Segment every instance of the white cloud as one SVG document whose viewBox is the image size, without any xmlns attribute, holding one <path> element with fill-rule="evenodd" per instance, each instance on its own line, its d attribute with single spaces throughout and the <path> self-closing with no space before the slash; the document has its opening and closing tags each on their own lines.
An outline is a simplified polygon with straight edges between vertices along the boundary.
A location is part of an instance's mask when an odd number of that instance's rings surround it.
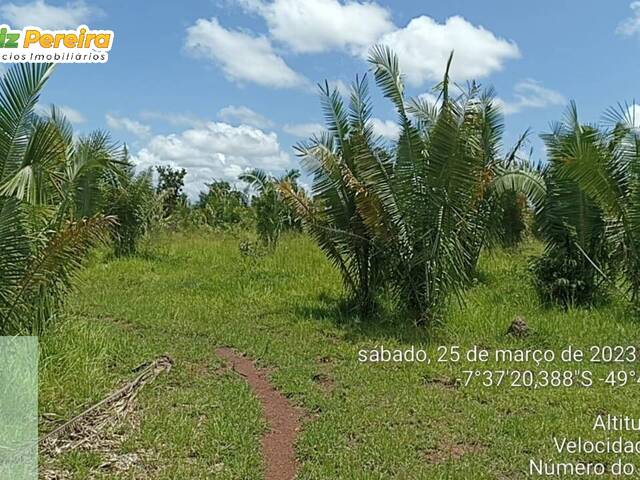
<svg viewBox="0 0 640 480">
<path fill-rule="evenodd" d="M 0 15 L 4 21 L 8 22 L 12 27 L 19 28 L 26 26 L 36 26 L 45 29 L 74 29 L 80 25 L 89 23 L 90 20 L 103 14 L 101 10 L 87 4 L 83 0 L 67 3 L 61 6 L 57 6 L 48 4 L 43 0 L 35 0 L 32 2 L 19 5 L 12 3 L 0 6 Z"/>
<path fill-rule="evenodd" d="M 525 109 L 532 108 L 544 108 L 550 106 L 564 105 L 568 102 L 562 94 L 554 90 L 543 87 L 540 82 L 530 79 L 526 79 L 516 84 L 514 88 L 514 100 L 510 101 L 506 101 L 500 98 L 496 98 L 496 103 L 502 106 L 503 110 L 506 115 L 517 113 Z"/>
<path fill-rule="evenodd" d="M 297 137 L 306 139 L 319 134 L 326 130 L 324 126 L 318 123 L 304 123 L 300 124 L 287 124 L 282 127 L 283 131 Z M 383 120 L 374 117 L 370 121 L 374 134 L 389 140 L 397 140 L 400 132 L 399 126 L 394 122 L 390 120 Z"/>
<path fill-rule="evenodd" d="M 155 111 L 145 111 L 140 114 L 141 118 L 147 121 L 159 121 L 166 124 L 177 127 L 198 127 L 204 125 L 206 121 L 190 114 L 161 112 Z"/>
<path fill-rule="evenodd" d="M 133 134 L 137 137 L 142 138 L 148 137 L 151 133 L 151 129 L 150 127 L 139 122 L 126 117 L 120 117 L 110 114 L 106 114 L 106 123 L 109 128 L 117 130 L 123 130 Z"/>
<path fill-rule="evenodd" d="M 269 87 L 287 88 L 292 87 L 308 87 L 308 81 L 302 76 L 291 69 L 280 56 L 276 54 L 269 40 L 263 36 L 254 36 L 240 31 L 228 30 L 221 26 L 215 17 L 210 20 L 198 19 L 195 24 L 187 28 L 187 37 L 185 47 L 192 54 L 206 58 L 219 64 L 229 79 L 240 82 L 246 81 Z"/>
<path fill-rule="evenodd" d="M 630 126 L 632 126 L 637 129 L 640 129 L 640 105 L 636 104 L 629 105 L 627 116 L 627 120 Z"/>
<path fill-rule="evenodd" d="M 290 167 L 290 157 L 282 151 L 275 133 L 266 133 L 261 130 L 246 125 L 234 126 L 219 122 L 209 122 L 200 128 L 189 129 L 181 133 L 155 136 L 131 158 L 140 170 L 161 164 L 184 168 L 188 171 L 185 180 L 185 191 L 191 198 L 195 198 L 198 192 L 205 189 L 205 184 L 215 178 L 234 182 L 239 175 L 249 168 L 262 168 L 268 171 L 279 171 Z"/>
<path fill-rule="evenodd" d="M 620 35 L 629 36 L 640 33 L 640 1 L 635 1 L 630 4 L 630 8 L 632 9 L 632 16 L 626 19 L 619 24 L 615 32 Z"/>
<path fill-rule="evenodd" d="M 339 79 L 337 80 L 333 80 L 328 82 L 331 89 L 337 89 L 340 94 L 345 97 L 348 97 L 351 93 L 351 87 L 345 82 Z"/>
<path fill-rule="evenodd" d="M 301 124 L 287 124 L 283 126 L 283 131 L 291 135 L 301 138 L 307 138 L 320 134 L 325 130 L 324 126 L 318 123 L 303 123 Z"/>
<path fill-rule="evenodd" d="M 504 61 L 520 57 L 519 49 L 515 43 L 498 37 L 481 26 L 475 26 L 460 16 L 450 17 L 444 24 L 440 24 L 430 17 L 422 16 L 411 20 L 407 26 L 385 35 L 378 42 L 390 46 L 399 57 L 401 70 L 406 76 L 408 83 L 418 87 L 427 81 L 440 81 L 444 74 L 447 60 L 452 50 L 455 52 L 450 75 L 456 81 L 461 81 L 480 78 L 502 69 Z"/>
<path fill-rule="evenodd" d="M 245 106 L 240 106 L 230 105 L 221 109 L 218 113 L 219 118 L 229 123 L 239 123 L 263 129 L 273 127 L 273 122 L 264 116 Z"/>
<path fill-rule="evenodd" d="M 419 98 L 424 100 L 432 104 L 437 104 L 438 102 L 438 98 L 435 94 L 428 92 L 418 95 Z"/>
<path fill-rule="evenodd" d="M 55 107 L 61 114 L 65 116 L 67 120 L 73 124 L 85 123 L 86 119 L 82 113 L 75 109 L 66 105 L 55 105 Z M 46 106 L 42 104 L 38 104 L 35 108 L 35 112 L 39 115 L 44 116 L 49 116 L 51 113 L 51 106 Z"/>
<path fill-rule="evenodd" d="M 437 106 L 439 105 L 439 100 L 438 96 L 434 95 L 433 93 L 427 92 L 419 95 L 418 96 L 419 99 L 424 101 L 428 103 L 429 104 Z"/>
<path fill-rule="evenodd" d="M 57 107 L 66 118 L 70 122 L 74 124 L 78 124 L 86 122 L 86 118 L 77 110 L 73 108 L 66 105 L 58 105 Z"/>
<path fill-rule="evenodd" d="M 286 45 L 297 53 L 315 53 L 335 49 L 346 49 L 355 53 L 365 51 L 382 35 L 394 29 L 389 10 L 373 2 L 367 2 L 328 0 L 276 0 L 268 2 L 260 0 L 239 0 L 247 9 L 257 13 L 265 19 L 272 38 Z"/>
<path fill-rule="evenodd" d="M 344 51 L 365 59 L 372 45 L 381 43 L 388 45 L 398 54 L 401 68 L 409 84 L 419 86 L 428 81 L 441 81 L 450 52 L 455 51 L 451 74 L 454 82 L 482 78 L 502 69 L 506 61 L 520 57 L 520 52 L 515 42 L 499 37 L 481 26 L 474 25 L 460 16 L 454 16 L 441 23 L 428 16 L 415 17 L 402 29 L 393 24 L 390 11 L 374 2 L 349 0 L 235 0 L 247 10 L 264 17 L 270 36 L 259 36 L 249 32 L 225 29 L 216 18 L 199 20 L 187 30 L 186 50 L 216 62 L 230 79 L 239 82 L 250 82 L 273 87 L 300 87 L 310 90 L 310 81 L 290 68 L 282 57 L 274 49 L 272 41 L 282 44 L 294 53 L 317 53 L 333 50 Z M 343 95 L 348 91 L 347 85 L 339 80 L 333 80 Z"/>
<path fill-rule="evenodd" d="M 371 119 L 371 123 L 374 134 L 393 141 L 397 140 L 400 134 L 400 128 L 395 121 L 387 120 L 382 120 L 375 117 Z"/>
</svg>

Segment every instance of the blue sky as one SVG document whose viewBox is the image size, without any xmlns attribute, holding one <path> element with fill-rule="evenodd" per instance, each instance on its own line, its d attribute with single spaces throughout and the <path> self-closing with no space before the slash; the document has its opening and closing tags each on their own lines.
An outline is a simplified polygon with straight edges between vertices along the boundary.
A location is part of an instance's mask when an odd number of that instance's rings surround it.
<svg viewBox="0 0 640 480">
<path fill-rule="evenodd" d="M 63 106 L 79 132 L 108 127 L 115 139 L 127 142 L 140 168 L 162 163 L 186 167 L 189 173 L 187 191 L 192 196 L 214 177 L 232 180 L 245 168 L 260 167 L 275 172 L 299 165 L 290 146 L 319 128 L 322 120 L 315 84 L 326 79 L 341 88 L 367 70 L 366 53 L 371 44 L 387 43 L 398 52 L 410 95 L 427 94 L 441 76 L 448 51 L 455 48 L 454 75 L 461 82 L 473 77 L 485 85 L 493 85 L 506 109 L 506 145 L 510 145 L 525 128 L 532 128 L 533 159 L 545 158 L 537 136 L 561 116 L 569 100 L 575 100 L 584 121 L 597 121 L 606 108 L 620 101 L 634 101 L 640 69 L 640 2 L 580 0 L 517 2 L 504 0 L 396 1 L 363 2 L 338 0 L 199 0 L 143 2 L 139 0 L 27 1 L 14 0 L 0 4 L 0 21 L 18 29 L 28 23 L 45 28 L 75 28 L 79 23 L 116 32 L 108 64 L 60 65 L 43 94 L 43 102 Z M 392 139 L 395 133 L 393 109 L 378 93 L 374 94 L 377 132 Z"/>
</svg>

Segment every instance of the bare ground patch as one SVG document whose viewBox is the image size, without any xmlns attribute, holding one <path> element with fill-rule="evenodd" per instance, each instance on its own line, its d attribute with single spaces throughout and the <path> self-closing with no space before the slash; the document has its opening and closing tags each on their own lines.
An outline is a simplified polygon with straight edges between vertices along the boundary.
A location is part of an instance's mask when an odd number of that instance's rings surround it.
<svg viewBox="0 0 640 480">
<path fill-rule="evenodd" d="M 473 455 L 481 453 L 486 450 L 485 446 L 478 443 L 454 442 L 443 442 L 436 448 L 425 452 L 424 457 L 427 462 L 434 465 L 438 465 L 458 460 L 468 455 Z"/>
<path fill-rule="evenodd" d="M 439 388 L 447 390 L 455 390 L 459 388 L 459 382 L 455 378 L 439 376 L 440 377 L 424 377 L 423 380 L 426 386 Z"/>
<path fill-rule="evenodd" d="M 251 360 L 238 354 L 229 348 L 224 347 L 216 349 L 216 354 L 230 363 L 233 370 L 244 377 L 262 404 L 263 414 L 269 425 L 269 429 L 262 437 L 262 450 L 266 480 L 289 480 L 295 477 L 298 467 L 294 446 L 300 427 L 302 412 L 290 404 L 288 400 L 270 384 L 267 370 L 257 368 Z"/>
</svg>

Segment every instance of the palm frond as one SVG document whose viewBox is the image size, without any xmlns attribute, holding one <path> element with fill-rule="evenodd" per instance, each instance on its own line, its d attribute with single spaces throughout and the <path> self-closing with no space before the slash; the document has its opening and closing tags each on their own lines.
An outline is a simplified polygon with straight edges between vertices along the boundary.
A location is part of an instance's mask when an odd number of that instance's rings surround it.
<svg viewBox="0 0 640 480">
<path fill-rule="evenodd" d="M 29 136 L 31 124 L 31 118 L 41 90 L 54 69 L 53 64 L 16 64 L 5 73 L 0 80 L 0 183 L 4 183 L 9 178 L 13 176 L 20 166 L 29 142 Z"/>
</svg>

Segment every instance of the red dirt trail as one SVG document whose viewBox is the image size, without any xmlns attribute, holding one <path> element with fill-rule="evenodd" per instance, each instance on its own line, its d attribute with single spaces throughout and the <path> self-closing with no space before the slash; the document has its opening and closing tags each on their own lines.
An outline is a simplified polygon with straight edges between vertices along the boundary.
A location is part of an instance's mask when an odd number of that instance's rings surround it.
<svg viewBox="0 0 640 480">
<path fill-rule="evenodd" d="M 294 445 L 300 426 L 301 412 L 292 406 L 286 398 L 272 386 L 265 371 L 256 368 L 251 360 L 236 353 L 230 348 L 223 347 L 216 350 L 216 354 L 227 361 L 236 372 L 244 377 L 262 404 L 263 414 L 269 425 L 269 431 L 264 434 L 262 440 L 262 452 L 265 469 L 265 480 L 291 480 L 295 477 L 298 466 L 295 454 Z"/>
</svg>

